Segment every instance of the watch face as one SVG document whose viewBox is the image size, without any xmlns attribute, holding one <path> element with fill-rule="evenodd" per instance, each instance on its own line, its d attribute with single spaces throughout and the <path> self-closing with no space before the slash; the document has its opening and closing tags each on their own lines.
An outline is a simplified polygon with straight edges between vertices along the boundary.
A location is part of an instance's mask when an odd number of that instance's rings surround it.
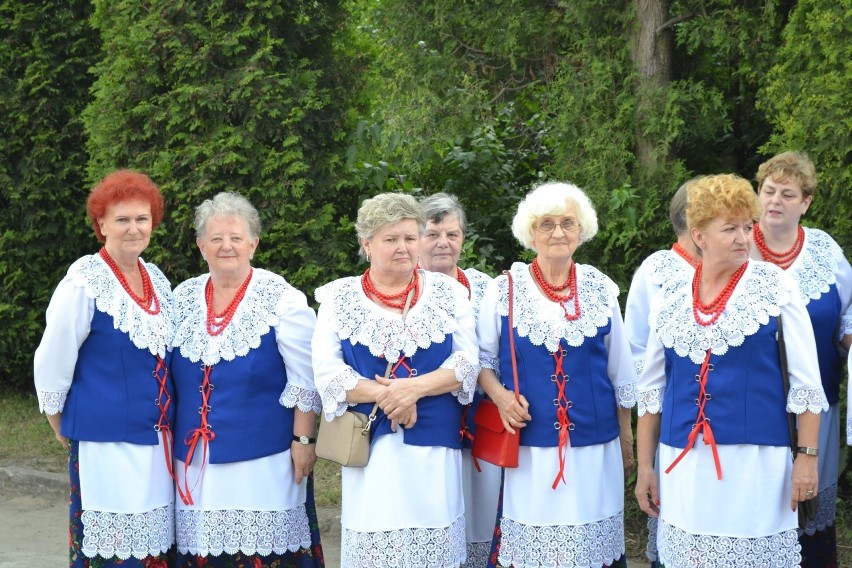
<svg viewBox="0 0 852 568">
<path fill-rule="evenodd" d="M 309 443 L 309 439 L 308 437 L 303 435 L 304 436 L 299 436 L 299 443 L 303 444 L 304 445 L 308 445 Z"/>
</svg>

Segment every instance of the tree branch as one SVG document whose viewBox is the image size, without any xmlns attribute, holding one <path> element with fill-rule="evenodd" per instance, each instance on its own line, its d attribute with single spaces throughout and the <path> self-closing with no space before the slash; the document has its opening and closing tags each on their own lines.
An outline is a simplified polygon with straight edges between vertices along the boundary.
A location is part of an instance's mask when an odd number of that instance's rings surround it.
<svg viewBox="0 0 852 568">
<path fill-rule="evenodd" d="M 661 25 L 655 30 L 655 35 L 659 34 L 663 31 L 674 26 L 679 23 L 692 18 L 696 16 L 694 12 L 690 12 L 673 18 L 665 22 Z"/>
</svg>

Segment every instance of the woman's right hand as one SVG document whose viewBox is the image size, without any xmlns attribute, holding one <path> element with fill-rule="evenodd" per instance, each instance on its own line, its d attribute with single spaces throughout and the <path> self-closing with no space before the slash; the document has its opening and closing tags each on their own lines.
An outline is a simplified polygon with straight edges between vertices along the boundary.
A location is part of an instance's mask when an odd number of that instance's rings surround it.
<svg viewBox="0 0 852 568">
<path fill-rule="evenodd" d="M 658 518 L 660 504 L 656 471 L 651 467 L 645 467 L 638 468 L 635 494 L 640 508 L 651 517 Z"/>
<path fill-rule="evenodd" d="M 526 421 L 531 420 L 531 416 L 528 411 L 529 409 L 529 404 L 527 400 L 523 395 L 519 395 L 518 399 L 515 398 L 514 392 L 502 387 L 496 395 L 491 397 L 493 402 L 497 405 L 504 427 L 508 431 L 513 435 L 516 433 L 515 428 L 524 428 Z"/>
</svg>

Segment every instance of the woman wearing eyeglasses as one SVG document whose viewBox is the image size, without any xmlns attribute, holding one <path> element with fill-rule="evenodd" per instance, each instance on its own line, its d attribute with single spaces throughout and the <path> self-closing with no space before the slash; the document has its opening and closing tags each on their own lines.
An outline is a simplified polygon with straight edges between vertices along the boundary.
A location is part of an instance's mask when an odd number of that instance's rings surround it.
<svg viewBox="0 0 852 568">
<path fill-rule="evenodd" d="M 531 265 L 517 262 L 510 269 L 511 280 L 503 274 L 490 283 L 482 302 L 478 327 L 481 364 L 480 385 L 497 406 L 505 429 L 520 434 L 519 468 L 506 469 L 500 522 L 498 564 L 507 567 L 626 566 L 623 528 L 624 474 L 633 464 L 631 410 L 635 400 L 635 379 L 631 354 L 618 303 L 618 286 L 593 266 L 577 264 L 572 258 L 578 247 L 596 234 L 598 227 L 595 210 L 585 193 L 571 183 L 548 183 L 537 187 L 520 203 L 512 225 L 513 233 L 523 246 L 537 253 Z M 516 401 L 509 333 L 514 334 L 520 396 Z M 509 303 L 510 284 L 514 301 Z"/>
</svg>

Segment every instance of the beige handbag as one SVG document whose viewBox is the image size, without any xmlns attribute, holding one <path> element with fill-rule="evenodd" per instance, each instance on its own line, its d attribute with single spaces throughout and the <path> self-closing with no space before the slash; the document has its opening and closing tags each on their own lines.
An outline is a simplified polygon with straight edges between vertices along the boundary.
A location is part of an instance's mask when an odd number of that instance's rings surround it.
<svg viewBox="0 0 852 568">
<path fill-rule="evenodd" d="M 364 467 L 368 462 L 370 450 L 370 430 L 378 411 L 378 401 L 374 406 L 369 416 L 359 412 L 347 411 L 342 415 L 329 421 L 325 417 L 324 412 L 321 420 L 316 445 L 316 454 L 318 458 L 322 458 L 349 467 Z M 403 323 L 408 313 L 414 292 L 412 288 L 407 297 L 402 316 Z M 384 376 L 388 379 L 393 364 L 389 361 Z"/>
</svg>

